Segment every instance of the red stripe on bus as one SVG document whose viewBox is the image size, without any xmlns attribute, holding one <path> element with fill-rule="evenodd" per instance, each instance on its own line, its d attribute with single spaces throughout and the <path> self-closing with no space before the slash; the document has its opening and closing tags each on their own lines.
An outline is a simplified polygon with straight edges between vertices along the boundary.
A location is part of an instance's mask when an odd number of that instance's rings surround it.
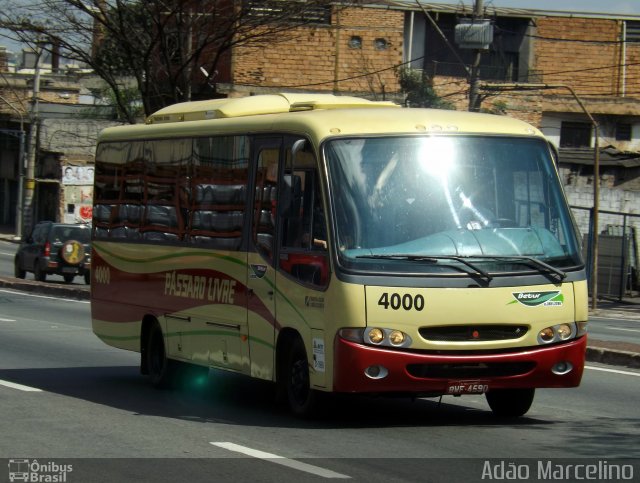
<svg viewBox="0 0 640 483">
<path fill-rule="evenodd" d="M 92 269 L 95 273 L 92 282 L 92 318 L 109 322 L 126 322 L 141 321 L 145 315 L 150 314 L 157 316 L 185 311 L 205 305 L 227 305 L 249 310 L 263 318 L 277 329 L 281 328 L 274 316 L 262 300 L 251 293 L 246 285 L 222 272 L 203 268 L 175 269 L 150 273 L 133 273 L 120 270 L 110 264 L 94 251 Z M 101 279 L 97 274 L 107 270 L 108 276 Z"/>
</svg>

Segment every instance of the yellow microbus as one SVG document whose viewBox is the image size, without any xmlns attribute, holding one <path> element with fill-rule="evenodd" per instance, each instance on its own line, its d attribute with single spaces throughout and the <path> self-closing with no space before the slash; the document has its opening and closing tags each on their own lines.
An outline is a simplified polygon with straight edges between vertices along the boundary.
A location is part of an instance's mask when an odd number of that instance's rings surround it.
<svg viewBox="0 0 640 483">
<path fill-rule="evenodd" d="M 582 376 L 586 346 L 587 286 L 579 239 L 557 175 L 550 147 L 539 131 L 523 122 L 506 117 L 437 110 L 401 108 L 391 103 L 328 95 L 283 94 L 182 103 L 159 110 L 143 125 L 108 128 L 101 133 L 97 149 L 93 215 L 92 320 L 94 333 L 110 346 L 141 352 L 141 369 L 155 385 L 165 386 L 186 375 L 205 376 L 211 367 L 276 382 L 294 413 L 307 414 L 317 408 L 320 392 L 402 394 L 427 397 L 484 393 L 495 415 L 520 416 L 530 409 L 536 387 L 578 387 Z"/>
</svg>

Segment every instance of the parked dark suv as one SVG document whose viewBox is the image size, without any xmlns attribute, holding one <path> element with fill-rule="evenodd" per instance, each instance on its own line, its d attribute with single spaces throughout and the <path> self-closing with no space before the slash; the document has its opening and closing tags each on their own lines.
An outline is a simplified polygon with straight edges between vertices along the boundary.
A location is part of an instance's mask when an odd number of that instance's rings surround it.
<svg viewBox="0 0 640 483">
<path fill-rule="evenodd" d="M 23 240 L 16 254 L 14 264 L 16 278 L 25 278 L 26 272 L 33 272 L 36 280 L 45 281 L 47 275 L 52 274 L 62 275 L 66 283 L 71 283 L 76 275 L 83 276 L 86 284 L 90 284 L 90 259 L 91 255 L 90 242 L 90 235 L 91 231 L 88 226 L 47 222 L 41 222 L 36 225 L 31 234 Z"/>
</svg>

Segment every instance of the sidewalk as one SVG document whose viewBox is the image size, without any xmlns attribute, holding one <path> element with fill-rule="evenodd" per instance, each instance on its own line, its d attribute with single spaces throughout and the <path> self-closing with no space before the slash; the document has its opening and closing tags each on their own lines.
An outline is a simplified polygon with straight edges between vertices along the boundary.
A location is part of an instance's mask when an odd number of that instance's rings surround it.
<svg viewBox="0 0 640 483">
<path fill-rule="evenodd" d="M 635 368 L 640 368 L 640 345 L 633 343 L 614 341 L 604 341 L 595 339 L 591 336 L 588 343 L 587 356 L 587 360 L 593 362 L 597 362 L 605 364 L 620 365 Z M 640 322 L 640 298 L 636 294 L 632 297 L 626 297 L 621 300 L 615 299 L 599 299 L 595 310 L 589 309 L 590 317 L 615 318 L 619 318 L 632 320 Z"/>
<path fill-rule="evenodd" d="M 636 368 L 640 368 L 640 344 L 612 341 L 605 341 L 589 338 L 587 352 L 587 361 Z M 21 280 L 9 277 L 0 277 L 0 287 L 9 288 L 59 297 L 88 300 L 90 295 L 89 288 L 69 286 L 65 284 L 43 283 L 32 280 Z M 625 297 L 622 301 L 611 299 L 599 299 L 595 311 L 589 306 L 590 317 L 621 318 L 640 321 L 640 296 L 636 293 L 634 297 Z M 0 240 L 18 243 L 10 228 L 0 226 Z"/>
</svg>

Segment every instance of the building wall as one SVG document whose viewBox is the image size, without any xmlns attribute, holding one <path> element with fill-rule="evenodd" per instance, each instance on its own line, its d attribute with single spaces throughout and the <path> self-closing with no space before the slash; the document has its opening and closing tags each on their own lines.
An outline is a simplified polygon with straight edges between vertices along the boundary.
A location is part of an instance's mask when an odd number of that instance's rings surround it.
<svg viewBox="0 0 640 483">
<path fill-rule="evenodd" d="M 613 188 L 612 176 L 605 173 L 602 177 L 599 200 L 600 210 L 637 215 L 639 216 L 628 216 L 626 220 L 627 233 L 632 233 L 631 228 L 634 228 L 635 240 L 635 247 L 640 247 L 640 192 Z M 572 212 L 582 236 L 589 234 L 590 213 L 589 208 L 593 207 L 593 177 L 573 177 L 569 168 L 562 168 L 559 173 L 564 182 L 564 188 L 569 204 L 573 207 Z M 600 213 L 598 219 L 598 233 L 622 234 L 621 228 L 625 222 L 624 217 L 620 215 Z M 640 253 L 635 252 L 635 264 L 640 260 Z M 571 182 L 566 181 L 571 178 Z"/>
<path fill-rule="evenodd" d="M 102 129 L 117 124 L 111 121 L 71 118 L 49 118 L 43 120 L 41 127 L 41 149 L 47 152 L 60 154 L 47 156 L 41 163 L 42 177 L 55 179 L 59 184 L 56 217 L 56 221 L 71 223 L 87 222 L 91 220 L 91 211 L 93 188 L 93 177 L 82 178 L 72 184 L 63 182 L 63 169 L 67 167 L 79 168 L 85 175 L 88 171 L 85 166 L 93 166 L 97 136 Z"/>
<path fill-rule="evenodd" d="M 626 42 L 621 60 L 625 67 L 626 80 L 622 94 L 638 99 L 640 96 L 640 42 Z"/>
<path fill-rule="evenodd" d="M 535 66 L 538 82 L 551 83 L 570 84 L 578 94 L 617 95 L 619 90 L 621 51 L 620 37 L 621 31 L 621 21 L 595 18 L 557 17 L 540 17 L 536 19 L 537 29 L 537 36 L 535 40 Z"/>
<path fill-rule="evenodd" d="M 368 95 L 380 99 L 388 92 L 397 92 L 399 88 L 393 67 L 402 63 L 404 12 L 371 8 L 354 7 L 334 12 L 331 25 L 299 28 L 285 35 L 283 40 L 267 44 L 262 47 L 239 47 L 234 50 L 233 67 L 233 81 L 236 89 L 257 92 L 261 89 L 292 89 L 347 92 Z M 355 48 L 349 44 L 353 37 L 360 37 L 362 48 Z M 376 39 L 384 39 L 387 48 L 381 49 L 376 47 Z M 377 72 L 368 76 L 363 74 Z"/>
</svg>

